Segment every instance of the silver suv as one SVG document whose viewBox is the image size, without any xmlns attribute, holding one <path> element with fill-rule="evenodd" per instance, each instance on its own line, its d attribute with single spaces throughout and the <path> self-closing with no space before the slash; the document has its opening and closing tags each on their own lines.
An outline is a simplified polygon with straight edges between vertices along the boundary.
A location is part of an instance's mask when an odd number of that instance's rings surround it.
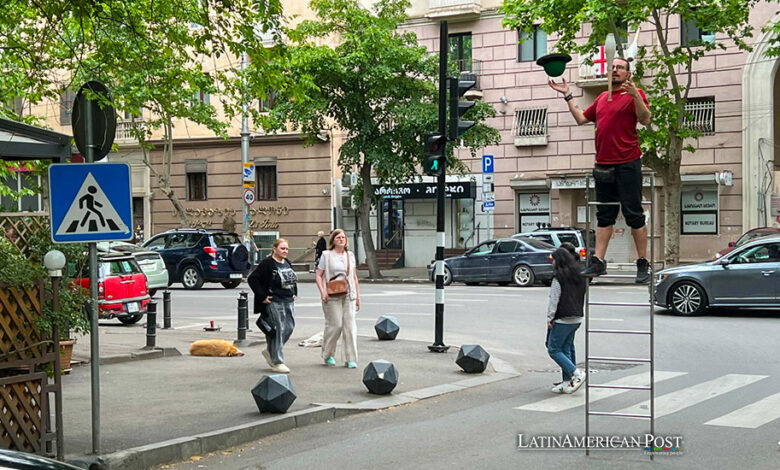
<svg viewBox="0 0 780 470">
<path fill-rule="evenodd" d="M 547 228 L 540 228 L 530 232 L 519 233 L 512 236 L 513 238 L 524 237 L 535 239 L 549 244 L 558 247 L 564 242 L 572 243 L 576 248 L 579 253 L 581 262 L 587 259 L 585 238 L 586 230 L 574 227 L 549 227 Z M 595 247 L 595 231 L 591 229 L 590 234 L 589 247 L 592 252 Z"/>
</svg>

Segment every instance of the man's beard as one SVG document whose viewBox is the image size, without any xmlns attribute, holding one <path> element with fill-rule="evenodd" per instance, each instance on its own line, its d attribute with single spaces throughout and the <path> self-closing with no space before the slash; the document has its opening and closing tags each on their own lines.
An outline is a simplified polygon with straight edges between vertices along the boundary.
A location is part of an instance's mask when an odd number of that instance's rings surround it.
<svg viewBox="0 0 780 470">
<path fill-rule="evenodd" d="M 618 87 L 622 85 L 625 81 L 618 78 L 613 78 L 612 80 L 613 92 L 615 89 L 615 87 Z"/>
</svg>

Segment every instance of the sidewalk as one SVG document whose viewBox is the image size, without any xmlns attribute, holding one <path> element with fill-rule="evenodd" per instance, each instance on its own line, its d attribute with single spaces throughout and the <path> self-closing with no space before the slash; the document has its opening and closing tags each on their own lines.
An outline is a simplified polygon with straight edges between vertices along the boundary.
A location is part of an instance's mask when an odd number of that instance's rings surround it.
<svg viewBox="0 0 780 470">
<path fill-rule="evenodd" d="M 357 369 L 322 366 L 319 348 L 298 347 L 298 343 L 316 331 L 297 331 L 286 346 L 284 352 L 297 398 L 286 414 L 260 414 L 249 391 L 264 376 L 272 373 L 259 353 L 265 344 L 259 331 L 247 334 L 252 345 L 239 347 L 246 355 L 242 357 L 194 357 L 189 355 L 190 342 L 203 338 L 233 340 L 237 336 L 235 330 L 216 332 L 158 329 L 156 343 L 161 349 L 146 351 L 140 349 L 146 344 L 145 329 L 135 326 L 100 327 L 100 397 L 101 409 L 100 444 L 102 468 L 133 470 L 175 461 L 229 447 L 304 425 L 331 420 L 348 414 L 385 408 L 517 376 L 514 368 L 492 356 L 487 372 L 474 375 L 463 373 L 455 363 L 457 348 L 441 354 L 427 352 L 427 344 L 399 339 L 379 342 L 375 337 L 358 337 L 359 363 Z M 92 452 L 91 389 L 90 366 L 77 364 L 63 380 L 65 448 L 68 460 L 83 466 L 98 459 L 87 455 Z M 395 364 L 401 378 L 392 395 L 370 395 L 362 383 L 362 369 L 374 359 L 385 359 Z M 89 361 L 89 337 L 82 337 L 74 349 L 74 360 Z"/>
</svg>

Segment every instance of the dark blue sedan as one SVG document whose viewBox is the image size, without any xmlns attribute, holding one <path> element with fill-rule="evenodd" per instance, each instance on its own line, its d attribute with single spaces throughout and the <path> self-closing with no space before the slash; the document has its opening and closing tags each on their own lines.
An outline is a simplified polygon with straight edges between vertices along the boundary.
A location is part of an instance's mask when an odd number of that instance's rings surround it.
<svg viewBox="0 0 780 470">
<path fill-rule="evenodd" d="M 445 259 L 444 276 L 444 284 L 448 285 L 454 282 L 463 282 L 469 285 L 474 285 L 484 282 L 495 282 L 501 285 L 505 285 L 511 282 L 522 287 L 532 286 L 536 281 L 549 282 L 552 278 L 552 261 L 551 254 L 555 248 L 551 245 L 540 241 L 527 238 L 505 238 L 483 242 L 460 256 Z M 429 278 L 434 279 L 433 264 L 429 268 Z"/>
</svg>

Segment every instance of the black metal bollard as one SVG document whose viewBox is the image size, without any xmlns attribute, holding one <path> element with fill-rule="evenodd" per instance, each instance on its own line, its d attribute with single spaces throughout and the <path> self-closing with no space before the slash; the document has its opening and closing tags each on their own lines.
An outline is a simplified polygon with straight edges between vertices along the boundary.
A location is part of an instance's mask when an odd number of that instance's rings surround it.
<svg viewBox="0 0 780 470">
<path fill-rule="evenodd" d="M 238 300 L 238 333 L 237 342 L 242 342 L 246 340 L 246 334 L 248 322 L 248 294 L 245 292 L 240 292 Z"/>
<path fill-rule="evenodd" d="M 150 301 L 147 306 L 147 323 L 146 346 L 147 349 L 151 349 L 155 348 L 156 344 L 156 327 L 157 305 L 156 301 Z"/>
<path fill-rule="evenodd" d="M 164 324 L 163 329 L 172 329 L 171 324 L 171 293 L 167 288 L 163 293 L 164 320 Z"/>
</svg>

